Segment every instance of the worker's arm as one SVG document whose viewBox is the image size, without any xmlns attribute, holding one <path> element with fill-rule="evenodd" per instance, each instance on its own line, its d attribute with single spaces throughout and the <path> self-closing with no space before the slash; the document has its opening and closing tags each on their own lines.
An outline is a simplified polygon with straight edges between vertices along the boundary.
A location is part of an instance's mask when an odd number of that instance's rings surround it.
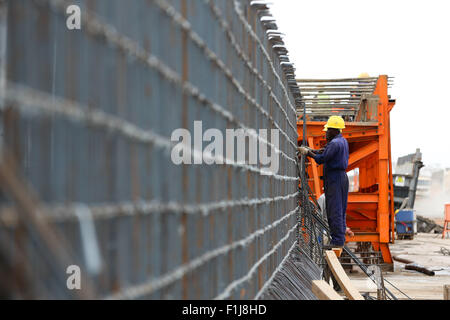
<svg viewBox="0 0 450 320">
<path fill-rule="evenodd" d="M 338 146 L 334 143 L 329 143 L 326 147 L 322 154 L 316 154 L 313 156 L 312 157 L 316 162 L 318 164 L 322 164 L 328 161 L 334 157 L 337 151 Z"/>
<path fill-rule="evenodd" d="M 318 154 L 322 154 L 325 150 L 325 148 L 322 148 L 318 150 L 314 150 L 314 153 Z"/>
<path fill-rule="evenodd" d="M 318 154 L 323 154 L 323 153 L 325 150 L 325 148 L 319 149 L 320 150 L 316 150 L 309 148 L 308 147 L 309 152 L 308 156 L 313 157 Z"/>
<path fill-rule="evenodd" d="M 300 153 L 298 154 L 304 155 L 308 157 L 314 157 L 318 152 L 319 154 L 320 150 L 314 150 L 308 147 L 299 147 L 298 152 Z"/>
</svg>

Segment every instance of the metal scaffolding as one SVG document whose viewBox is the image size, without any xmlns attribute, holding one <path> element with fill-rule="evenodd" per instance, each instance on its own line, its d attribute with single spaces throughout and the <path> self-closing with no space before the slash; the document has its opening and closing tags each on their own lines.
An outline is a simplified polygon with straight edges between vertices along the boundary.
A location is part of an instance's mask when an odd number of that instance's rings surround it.
<svg viewBox="0 0 450 320">
<path fill-rule="evenodd" d="M 369 77 L 365 78 L 322 79 L 296 79 L 301 91 L 302 96 L 307 108 L 306 111 L 307 117 L 313 120 L 326 120 L 330 115 L 339 115 L 344 117 L 349 120 L 353 120 L 360 108 L 362 101 L 368 96 L 372 95 L 376 87 L 378 77 Z M 299 118 L 302 118 L 303 109 L 297 109 Z M 389 78 L 389 86 L 392 84 L 393 78 Z"/>
</svg>

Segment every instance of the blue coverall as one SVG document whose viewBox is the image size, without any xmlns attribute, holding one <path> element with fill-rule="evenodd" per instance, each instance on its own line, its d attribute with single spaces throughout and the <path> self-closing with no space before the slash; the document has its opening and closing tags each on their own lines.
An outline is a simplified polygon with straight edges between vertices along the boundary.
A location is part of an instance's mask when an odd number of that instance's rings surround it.
<svg viewBox="0 0 450 320">
<path fill-rule="evenodd" d="M 345 244 L 346 221 L 346 213 L 348 197 L 349 181 L 346 171 L 348 166 L 349 154 L 349 148 L 347 140 L 340 134 L 326 145 L 324 152 L 313 157 L 318 164 L 324 164 L 324 186 L 326 201 L 326 210 L 331 236 L 331 245 L 342 246 Z"/>
</svg>

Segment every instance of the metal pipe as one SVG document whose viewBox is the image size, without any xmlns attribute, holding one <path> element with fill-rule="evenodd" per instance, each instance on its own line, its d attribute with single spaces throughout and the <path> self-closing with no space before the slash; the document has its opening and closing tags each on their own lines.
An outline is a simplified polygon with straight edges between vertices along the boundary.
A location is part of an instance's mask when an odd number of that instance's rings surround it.
<svg viewBox="0 0 450 320">
<path fill-rule="evenodd" d="M 345 78 L 341 79 L 297 79 L 297 82 L 304 83 L 314 83 L 337 82 L 349 82 L 368 83 L 375 82 L 379 79 L 377 78 Z"/>
<path fill-rule="evenodd" d="M 328 91 L 335 92 L 353 92 L 358 91 L 356 92 L 363 91 L 368 91 L 372 92 L 375 90 L 375 86 L 368 86 L 362 87 L 355 85 L 356 86 L 335 87 L 330 86 L 324 87 L 320 87 L 316 86 L 312 87 L 299 86 L 300 89 L 305 90 L 305 92 L 317 92 L 315 91 L 324 92 Z"/>
<path fill-rule="evenodd" d="M 420 171 L 424 166 L 423 162 L 421 161 L 422 157 L 420 150 L 421 149 L 417 149 L 414 157 L 413 164 L 413 177 L 409 190 L 408 199 L 409 197 L 408 204 L 409 209 L 413 209 L 415 204 L 416 192 L 418 181 Z"/>
<path fill-rule="evenodd" d="M 356 94 L 352 92 L 336 92 L 332 93 L 324 92 L 326 93 L 318 92 L 312 92 L 310 93 L 303 93 L 303 97 L 312 96 L 314 97 L 319 95 L 336 96 L 345 96 L 341 98 L 351 98 L 355 96 L 358 96 L 360 99 L 362 96 L 361 91 Z M 369 93 L 369 91 L 365 91 L 368 93 Z"/>
<path fill-rule="evenodd" d="M 343 105 L 337 104 L 324 104 L 320 105 L 314 104 L 306 104 L 308 108 L 312 111 L 318 111 L 329 110 L 329 111 L 337 109 L 348 109 L 352 110 L 352 108 L 356 108 L 360 105 L 358 104 L 341 104 Z"/>
<path fill-rule="evenodd" d="M 331 83 L 323 85 L 306 83 L 300 83 L 296 80 L 296 83 L 299 83 L 299 85 L 301 88 L 316 88 L 321 86 L 324 87 L 326 86 L 330 88 L 339 88 L 352 87 L 356 86 L 359 88 L 371 88 L 375 86 L 375 84 L 352 84 L 348 83 L 344 84 L 340 83 L 336 84 L 335 83 Z"/>
<path fill-rule="evenodd" d="M 358 101 L 362 99 L 358 98 L 354 98 L 350 97 L 346 98 L 341 98 L 335 97 L 333 98 L 303 98 L 303 100 L 308 101 L 343 101 L 348 101 L 346 100 L 353 101 Z"/>
<path fill-rule="evenodd" d="M 307 110 L 307 113 L 315 113 L 326 112 L 330 112 L 338 110 L 338 111 L 351 112 L 355 111 L 357 110 L 347 108 L 345 109 L 330 108 L 328 109 L 312 110 Z"/>
</svg>

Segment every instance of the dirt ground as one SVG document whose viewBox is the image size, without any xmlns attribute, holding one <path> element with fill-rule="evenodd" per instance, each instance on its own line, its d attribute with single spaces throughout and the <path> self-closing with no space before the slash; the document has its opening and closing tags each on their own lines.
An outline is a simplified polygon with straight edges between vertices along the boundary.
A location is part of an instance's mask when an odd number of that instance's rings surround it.
<svg viewBox="0 0 450 320">
<path fill-rule="evenodd" d="M 385 278 L 412 299 L 429 300 L 443 300 L 443 286 L 446 284 L 450 285 L 450 256 L 445 256 L 441 251 L 441 247 L 450 250 L 450 238 L 442 239 L 442 235 L 436 234 L 416 234 L 413 240 L 396 240 L 395 244 L 391 244 L 390 248 L 392 255 L 413 261 L 418 264 L 435 271 L 435 276 L 430 276 L 414 271 L 404 270 L 405 264 L 394 261 L 394 272 L 387 272 L 383 274 Z M 376 297 L 376 286 L 361 272 L 348 274 L 353 284 L 362 293 L 369 292 L 372 296 Z M 386 287 L 400 299 L 408 299 L 404 295 L 390 285 L 386 283 Z"/>
</svg>

